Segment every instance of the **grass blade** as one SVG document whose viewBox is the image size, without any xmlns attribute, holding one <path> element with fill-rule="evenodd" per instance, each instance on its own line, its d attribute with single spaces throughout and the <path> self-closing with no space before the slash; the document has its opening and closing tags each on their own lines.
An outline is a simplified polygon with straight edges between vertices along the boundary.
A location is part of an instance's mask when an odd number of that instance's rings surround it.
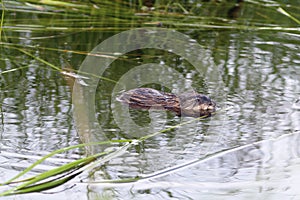
<svg viewBox="0 0 300 200">
<path fill-rule="evenodd" d="M 286 11 L 280 7 L 276 10 L 279 12 L 284 15 L 288 17 L 294 21 L 298 24 L 300 25 L 300 21 L 296 18 L 291 15 Z"/>
<path fill-rule="evenodd" d="M 2 29 L 4 21 L 5 9 L 3 1 L 1 1 L 2 13 L 1 14 L 0 29 L 0 43 L 2 39 Z"/>
</svg>

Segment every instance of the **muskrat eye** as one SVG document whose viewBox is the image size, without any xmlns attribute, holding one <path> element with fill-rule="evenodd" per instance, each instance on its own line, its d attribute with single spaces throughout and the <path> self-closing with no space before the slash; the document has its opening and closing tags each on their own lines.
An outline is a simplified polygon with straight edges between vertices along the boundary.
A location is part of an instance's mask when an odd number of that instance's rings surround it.
<svg viewBox="0 0 300 200">
<path fill-rule="evenodd" d="M 208 104 L 209 108 L 211 105 L 211 107 L 215 107 L 215 103 L 211 102 L 209 103 Z"/>
</svg>

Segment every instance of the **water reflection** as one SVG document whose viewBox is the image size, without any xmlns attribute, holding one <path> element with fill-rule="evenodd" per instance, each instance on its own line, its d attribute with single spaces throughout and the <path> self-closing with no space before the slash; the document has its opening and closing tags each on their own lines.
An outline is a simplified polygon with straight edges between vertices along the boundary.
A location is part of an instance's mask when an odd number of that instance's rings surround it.
<svg viewBox="0 0 300 200">
<path fill-rule="evenodd" d="M 171 196 L 183 197 L 187 194 L 193 198 L 198 198 L 200 193 L 204 197 L 211 197 L 220 194 L 224 197 L 232 198 L 233 193 L 239 197 L 245 197 L 249 193 L 255 197 L 260 197 L 259 193 L 274 198 L 274 193 L 278 194 L 276 198 L 281 198 L 280 192 L 291 195 L 299 195 L 296 189 L 298 172 L 293 169 L 298 167 L 299 155 L 299 110 L 294 108 L 300 93 L 298 67 L 293 64 L 299 57 L 292 48 L 285 51 L 279 51 L 273 48 L 274 43 L 265 41 L 263 45 L 258 41 L 263 40 L 256 37 L 252 41 L 246 40 L 237 44 L 237 34 L 228 47 L 228 53 L 218 52 L 224 59 L 224 64 L 221 68 L 223 72 L 223 79 L 225 86 L 223 93 L 219 96 L 215 96 L 217 102 L 221 102 L 222 108 L 231 105 L 230 109 L 219 113 L 209 121 L 202 121 L 197 125 L 204 128 L 207 122 L 209 129 L 205 131 L 200 129 L 197 135 L 190 135 L 187 126 L 183 133 L 175 135 L 177 139 L 171 138 L 172 132 L 160 136 L 148 142 L 142 147 L 145 151 L 133 151 L 123 157 L 110 162 L 106 167 L 106 171 L 118 176 L 112 176 L 116 179 L 150 174 L 180 164 L 198 157 L 224 149 L 228 149 L 235 146 L 251 145 L 207 162 L 188 168 L 176 173 L 172 170 L 168 173 L 163 173 L 163 177 L 155 177 L 143 183 L 134 185 L 135 195 L 128 194 L 125 188 L 111 188 L 123 197 L 140 198 L 147 194 L 154 194 L 162 198 L 166 196 L 165 187 L 170 188 Z M 96 191 L 104 185 L 89 184 Z M 209 82 L 208 87 L 212 90 L 218 83 Z M 96 179 L 107 178 L 100 173 Z M 188 127 L 192 130 L 196 127 Z M 126 167 L 121 163 L 126 163 Z M 179 189 L 180 193 L 175 192 Z M 127 169 L 130 173 L 129 177 Z"/>
<path fill-rule="evenodd" d="M 90 184 L 91 191 L 99 191 L 102 187 L 110 188 L 116 193 L 118 198 L 125 197 L 132 199 L 138 199 L 144 197 L 145 194 L 155 194 L 159 199 L 172 197 L 183 198 L 188 194 L 191 199 L 215 197 L 222 196 L 223 199 L 239 199 L 249 197 L 249 195 L 253 198 L 258 199 L 262 198 L 279 199 L 285 195 L 298 196 L 297 184 L 299 184 L 299 173 L 297 169 L 299 166 L 299 131 L 277 138 L 255 143 L 230 151 L 223 153 L 221 157 L 219 155 L 187 167 L 171 171 L 162 176 L 158 176 L 146 181 L 132 185 L 128 184 L 119 185 L 117 184 L 112 185 L 108 184 Z M 107 190 L 101 190 L 105 194 L 109 194 Z M 129 187 L 131 192 L 128 193 Z"/>
</svg>

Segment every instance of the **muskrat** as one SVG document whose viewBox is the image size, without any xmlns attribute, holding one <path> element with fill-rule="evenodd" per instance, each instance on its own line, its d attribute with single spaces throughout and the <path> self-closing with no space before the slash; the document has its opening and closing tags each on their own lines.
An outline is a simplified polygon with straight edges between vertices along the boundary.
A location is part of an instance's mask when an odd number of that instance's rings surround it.
<svg viewBox="0 0 300 200">
<path fill-rule="evenodd" d="M 159 91 L 151 88 L 137 88 L 122 93 L 117 99 L 120 102 L 127 105 L 131 108 L 138 109 L 146 109 L 144 110 L 155 109 L 168 110 L 176 113 L 177 116 L 189 116 L 193 117 L 206 116 L 210 116 L 215 111 L 216 103 L 206 96 L 205 95 L 191 92 L 182 94 L 177 96 L 176 94 Z"/>
</svg>

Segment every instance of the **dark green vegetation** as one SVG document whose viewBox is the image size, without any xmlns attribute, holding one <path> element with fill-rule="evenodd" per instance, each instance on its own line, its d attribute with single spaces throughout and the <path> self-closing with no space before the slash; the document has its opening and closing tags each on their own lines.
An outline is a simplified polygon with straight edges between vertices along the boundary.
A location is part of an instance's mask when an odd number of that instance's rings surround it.
<svg viewBox="0 0 300 200">
<path fill-rule="evenodd" d="M 230 167 L 222 169 L 227 178 L 239 173 L 225 170 L 235 168 L 248 169 L 242 165 L 248 164 L 259 171 L 256 176 L 263 174 L 264 160 L 244 156 L 254 147 L 264 152 L 263 144 L 268 143 L 270 138 L 276 138 L 281 141 L 281 135 L 297 133 L 300 125 L 294 122 L 299 120 L 297 112 L 290 107 L 299 96 L 299 56 L 300 8 L 299 1 L 224 1 L 157 1 L 153 4 L 149 1 L 105 1 L 101 0 L 83 1 L 57 1 L 51 0 L 9 1 L 1 1 L 0 44 L 0 116 L 1 122 L 0 139 L 1 155 L 0 159 L 1 177 L 0 196 L 36 192 L 57 187 L 84 174 L 76 183 L 81 182 L 94 184 L 117 183 L 140 183 L 145 189 L 137 190 L 140 195 L 147 194 L 151 189 L 139 182 L 166 175 L 174 175 L 181 182 L 185 183 L 184 176 L 196 185 L 198 180 L 198 176 L 181 175 L 177 177 L 174 171 L 215 159 L 225 160 Z M 183 122 L 168 116 L 167 129 L 156 130 L 141 137 L 131 138 L 114 123 L 109 104 L 111 91 L 121 76 L 136 65 L 143 63 L 158 63 L 163 62 L 177 70 L 190 80 L 200 93 L 208 93 L 224 107 L 214 119 L 189 119 Z M 118 59 L 101 79 L 98 89 L 97 110 L 97 117 L 103 128 L 103 133 L 76 129 L 72 116 L 71 96 L 73 80 L 83 60 L 96 45 L 115 34 L 139 27 L 159 27 L 174 29 L 188 35 L 202 45 L 211 61 L 217 65 L 221 75 L 219 82 L 205 81 L 205 77 L 199 76 L 190 64 L 183 61 L 177 56 L 167 51 L 149 49 L 131 52 Z M 132 116 L 138 124 L 145 124 L 149 118 L 143 113 L 132 112 Z M 234 153 L 244 155 L 237 158 L 248 161 L 233 167 L 236 160 L 225 157 Z M 211 179 L 202 175 L 199 179 L 219 183 L 227 181 L 227 179 Z M 232 113 L 226 113 L 225 104 L 234 106 Z M 174 131 L 180 128 L 184 129 L 181 135 L 174 136 Z M 96 56 L 115 56 L 116 51 L 109 54 L 100 54 Z M 147 85 L 161 90 L 160 85 Z M 197 121 L 197 127 L 188 125 Z M 197 129 L 197 135 L 188 134 Z M 234 185 L 227 193 L 235 191 Z M 162 179 L 160 184 L 171 181 Z M 284 144 L 289 144 L 296 140 L 292 139 Z M 25 163 L 26 169 L 17 163 Z M 177 193 L 171 189 L 165 193 Z M 249 175 L 242 174 L 238 179 Z M 258 183 L 253 179 L 247 182 Z M 294 163 L 288 159 L 286 163 Z M 206 168 L 214 168 L 213 164 Z M 187 192 L 177 196 L 185 196 Z M 206 185 L 205 189 L 212 189 Z"/>
</svg>

